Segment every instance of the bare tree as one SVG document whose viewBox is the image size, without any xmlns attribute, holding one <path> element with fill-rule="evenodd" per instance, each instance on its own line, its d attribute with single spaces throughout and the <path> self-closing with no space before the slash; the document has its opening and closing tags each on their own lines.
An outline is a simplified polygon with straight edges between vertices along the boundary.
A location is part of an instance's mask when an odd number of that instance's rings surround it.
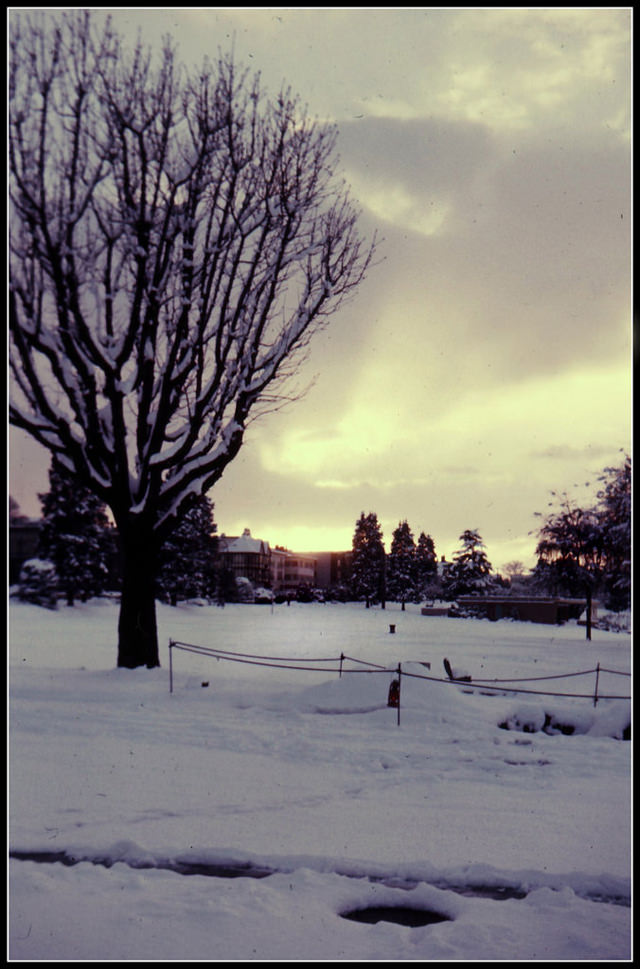
<svg viewBox="0 0 640 969">
<path fill-rule="evenodd" d="M 169 38 L 157 59 L 140 43 L 128 51 L 108 20 L 100 30 L 87 10 L 60 15 L 13 13 L 10 24 L 9 101 L 11 422 L 29 433 L 111 508 L 124 555 L 118 666 L 159 666 L 154 591 L 158 551 L 195 498 L 213 487 L 240 449 L 248 421 L 284 398 L 283 381 L 295 374 L 310 338 L 357 288 L 370 265 L 376 241 L 366 242 L 356 228 L 358 213 L 343 183 L 335 178 L 336 128 L 312 121 L 287 89 L 267 100 L 258 81 L 222 55 L 193 74 L 181 68 Z"/>
</svg>

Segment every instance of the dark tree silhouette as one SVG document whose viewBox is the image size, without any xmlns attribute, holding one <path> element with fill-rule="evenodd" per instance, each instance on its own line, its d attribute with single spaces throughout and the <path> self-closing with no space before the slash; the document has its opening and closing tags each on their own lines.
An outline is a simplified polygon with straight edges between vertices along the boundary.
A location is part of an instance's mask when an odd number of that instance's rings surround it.
<svg viewBox="0 0 640 969">
<path fill-rule="evenodd" d="M 380 601 L 384 607 L 386 595 L 385 586 L 385 552 L 382 540 L 382 533 L 376 514 L 371 511 L 367 516 L 363 512 L 356 523 L 352 544 L 352 566 L 351 579 L 353 591 L 357 598 L 364 600 L 368 609 L 373 601 Z"/>
<path fill-rule="evenodd" d="M 631 608 L 631 523 L 632 519 L 631 458 L 627 455 L 621 466 L 615 468 L 611 467 L 605 469 L 600 479 L 604 485 L 598 493 L 598 514 L 603 535 L 603 587 L 606 597 L 606 607 L 618 611 Z"/>
<path fill-rule="evenodd" d="M 416 545 L 415 564 L 415 590 L 418 601 L 423 598 L 433 598 L 440 593 L 438 579 L 438 567 L 434 541 L 431 536 L 421 532 Z"/>
<path fill-rule="evenodd" d="M 443 582 L 443 593 L 446 599 L 454 599 L 459 595 L 481 594 L 486 593 L 492 589 L 495 583 L 492 574 L 492 566 L 484 549 L 484 543 L 478 531 L 469 529 L 464 531 L 460 537 L 461 548 L 454 553 L 451 563 L 447 563 L 444 569 Z"/>
<path fill-rule="evenodd" d="M 179 601 L 191 598 L 211 598 L 215 595 L 217 566 L 216 555 L 217 546 L 216 527 L 213 517 L 213 505 L 210 499 L 203 495 L 198 498 L 162 548 L 160 554 L 160 566 L 157 579 L 159 597 L 175 606 Z"/>
<path fill-rule="evenodd" d="M 583 509 L 573 503 L 566 493 L 559 496 L 552 493 L 558 500 L 559 507 L 547 517 L 539 532 L 539 540 L 536 550 L 538 558 L 533 580 L 539 585 L 552 592 L 585 597 L 587 605 L 586 638 L 591 640 L 593 594 L 602 579 L 603 555 L 603 533 L 598 514 L 594 509 Z"/>
<path fill-rule="evenodd" d="M 110 528 L 104 504 L 88 489 L 81 484 L 53 459 L 49 472 L 49 492 L 38 495 L 42 504 L 43 518 L 39 541 L 39 550 L 41 557 L 52 562 L 57 576 L 58 590 L 63 593 L 69 606 L 73 606 L 76 599 L 83 601 L 104 591 L 108 575 L 108 557 L 111 547 Z"/>
<path fill-rule="evenodd" d="M 159 551 L 198 496 L 209 491 L 241 448 L 248 422 L 285 399 L 284 381 L 295 374 L 311 337 L 357 289 L 371 263 L 375 241 L 367 244 L 356 229 L 358 214 L 342 182 L 334 178 L 336 129 L 311 120 L 288 90 L 266 99 L 259 82 L 224 55 L 191 74 L 181 69 L 168 39 L 157 59 L 140 43 L 129 51 L 109 22 L 100 31 L 88 9 L 63 13 L 13 11 L 9 21 L 9 189 L 11 422 L 31 435 L 111 509 L 118 530 L 123 559 L 118 666 L 159 666 L 154 593 Z"/>
<path fill-rule="evenodd" d="M 415 598 L 416 582 L 416 547 L 414 538 L 406 519 L 394 530 L 387 565 L 387 593 L 392 601 L 399 601 L 404 612 L 406 601 Z"/>
</svg>

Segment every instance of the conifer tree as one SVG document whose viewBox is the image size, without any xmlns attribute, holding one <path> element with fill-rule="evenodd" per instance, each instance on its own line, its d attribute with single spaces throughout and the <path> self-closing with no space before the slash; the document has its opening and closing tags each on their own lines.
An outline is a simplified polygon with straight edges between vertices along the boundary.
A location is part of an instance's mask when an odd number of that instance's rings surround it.
<svg viewBox="0 0 640 969">
<path fill-rule="evenodd" d="M 469 595 L 487 593 L 495 583 L 492 577 L 492 567 L 484 550 L 484 544 L 478 530 L 465 530 L 460 537 L 462 546 L 453 556 L 453 561 L 446 566 L 443 577 L 443 593 L 446 598 L 451 600 L 461 595 Z"/>
<path fill-rule="evenodd" d="M 162 548 L 160 555 L 161 562 L 158 578 L 158 594 L 161 599 L 175 606 L 179 601 L 194 598 L 213 598 L 215 591 L 215 574 L 216 568 L 215 555 L 217 544 L 215 536 L 216 527 L 213 517 L 213 503 L 205 494 L 197 498 L 177 528 Z"/>
<path fill-rule="evenodd" d="M 40 534 L 39 553 L 41 557 L 53 563 L 57 577 L 58 589 L 64 595 L 69 606 L 73 606 L 76 599 L 83 601 L 104 591 L 108 574 L 107 560 L 110 543 L 109 524 L 104 504 L 57 461 L 53 458 L 49 472 L 50 491 L 39 495 L 43 510 L 43 522 Z"/>
<path fill-rule="evenodd" d="M 385 552 L 382 540 L 382 532 L 376 514 L 372 512 L 365 516 L 363 511 L 355 527 L 352 546 L 352 588 L 357 598 L 364 600 L 368 609 L 373 601 L 380 601 L 384 607 L 386 597 L 385 584 Z"/>
<path fill-rule="evenodd" d="M 431 536 L 421 532 L 416 546 L 415 565 L 415 574 L 414 585 L 418 601 L 424 598 L 433 598 L 437 591 L 438 569 L 434 542 Z"/>
<path fill-rule="evenodd" d="M 404 519 L 394 531 L 387 566 L 387 594 L 392 601 L 400 602 L 403 612 L 405 609 L 405 603 L 415 598 L 416 586 L 416 547 L 413 535 L 408 522 Z"/>
<path fill-rule="evenodd" d="M 236 579 L 232 570 L 224 562 L 218 559 L 218 565 L 215 584 L 216 592 L 215 598 L 217 606 L 224 607 L 226 602 L 234 602 L 238 601 L 238 589 Z"/>
</svg>

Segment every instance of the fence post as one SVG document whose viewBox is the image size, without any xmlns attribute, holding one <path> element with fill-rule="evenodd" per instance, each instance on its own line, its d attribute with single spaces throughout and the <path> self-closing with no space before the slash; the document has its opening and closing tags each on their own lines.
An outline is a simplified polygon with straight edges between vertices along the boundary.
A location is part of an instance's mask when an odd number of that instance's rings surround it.
<svg viewBox="0 0 640 969">
<path fill-rule="evenodd" d="M 398 663 L 398 695 L 397 718 L 397 725 L 400 726 L 400 717 L 401 695 L 401 665 L 402 664 Z"/>
<path fill-rule="evenodd" d="M 340 679 L 342 675 L 342 668 L 344 656 L 345 655 L 341 652 L 340 658 L 339 677 Z"/>
<path fill-rule="evenodd" d="M 596 679 L 594 697 L 594 707 L 597 705 L 598 695 L 599 673 L 600 671 L 600 664 L 598 660 L 596 671 Z"/>
<path fill-rule="evenodd" d="M 170 638 L 169 643 L 169 660 L 170 682 L 170 693 L 174 692 L 173 691 L 173 673 L 172 656 L 172 652 L 173 642 Z"/>
</svg>

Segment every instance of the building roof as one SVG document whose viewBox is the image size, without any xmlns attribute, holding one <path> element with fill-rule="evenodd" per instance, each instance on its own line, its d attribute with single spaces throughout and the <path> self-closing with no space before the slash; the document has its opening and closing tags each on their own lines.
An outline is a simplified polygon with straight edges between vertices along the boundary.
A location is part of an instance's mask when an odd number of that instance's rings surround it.
<svg viewBox="0 0 640 969">
<path fill-rule="evenodd" d="M 249 553 L 261 555 L 269 554 L 269 543 L 252 537 L 249 529 L 245 528 L 242 536 L 235 538 L 231 538 L 227 539 L 227 551 L 237 553 Z"/>
</svg>

